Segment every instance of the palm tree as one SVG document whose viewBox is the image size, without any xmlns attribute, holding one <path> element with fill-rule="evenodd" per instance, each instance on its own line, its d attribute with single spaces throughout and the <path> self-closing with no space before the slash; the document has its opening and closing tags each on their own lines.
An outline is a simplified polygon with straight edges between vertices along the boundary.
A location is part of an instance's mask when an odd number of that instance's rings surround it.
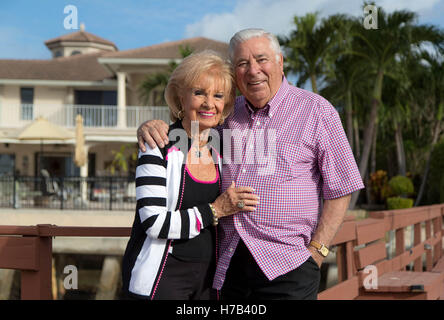
<svg viewBox="0 0 444 320">
<path fill-rule="evenodd" d="M 158 72 L 148 75 L 142 82 L 139 87 L 139 97 L 143 104 L 147 105 L 151 103 L 150 98 L 152 97 L 153 101 L 151 102 L 155 105 L 166 105 L 163 94 L 166 86 L 168 82 L 170 76 L 178 64 L 172 59 L 168 64 L 167 70 L 162 72 Z M 190 55 L 193 51 L 188 45 L 184 47 L 179 46 L 179 51 L 181 55 L 182 59 Z M 153 95 L 153 93 L 161 90 L 162 94 L 160 95 Z"/>
<path fill-rule="evenodd" d="M 423 86 L 420 87 L 426 94 L 416 101 L 416 107 L 422 110 L 421 117 L 425 122 L 429 124 L 429 131 L 430 143 L 429 148 L 426 153 L 426 164 L 422 175 L 422 179 L 415 203 L 415 207 L 420 204 L 425 188 L 430 167 L 430 162 L 435 145 L 437 144 L 444 133 L 444 126 L 443 122 L 444 114 L 444 65 L 443 56 L 436 53 L 432 54 L 428 52 L 424 51 L 420 53 L 420 57 L 426 64 L 422 73 L 418 73 L 418 79 Z"/>
<path fill-rule="evenodd" d="M 409 124 L 412 116 L 411 107 L 411 102 L 413 98 L 412 93 L 414 84 L 412 80 L 414 76 L 415 68 L 413 66 L 419 62 L 411 57 L 400 57 L 392 67 L 384 86 L 382 94 L 382 102 L 379 114 L 381 128 L 386 130 L 394 137 L 397 163 L 398 175 L 407 176 L 407 167 L 406 154 L 403 133 Z"/>
<path fill-rule="evenodd" d="M 353 52 L 364 59 L 375 75 L 367 126 L 365 127 L 363 141 L 363 148 L 359 165 L 361 177 L 365 177 L 367 170 L 370 152 L 382 96 L 383 84 L 384 77 L 399 55 L 407 54 L 412 51 L 413 47 L 418 47 L 426 41 L 436 44 L 442 45 L 442 33 L 433 26 L 417 25 L 415 23 L 417 17 L 415 13 L 408 11 L 396 11 L 387 15 L 381 7 L 378 11 L 378 29 L 374 30 L 367 30 L 361 27 L 355 30 L 354 34 L 355 38 L 353 42 Z M 351 209 L 355 206 L 359 193 L 357 192 L 353 194 L 350 205 Z"/>
<path fill-rule="evenodd" d="M 284 52 L 286 57 L 286 64 L 285 71 L 298 76 L 297 86 L 302 88 L 307 80 L 310 80 L 313 93 L 318 93 L 318 80 L 324 73 L 326 69 L 326 62 L 329 58 L 329 51 L 335 43 L 335 30 L 332 24 L 325 20 L 319 23 L 318 13 L 309 13 L 302 17 L 294 16 L 294 22 L 296 29 L 292 31 L 289 37 L 278 37 L 281 44 L 284 48 Z"/>
<path fill-rule="evenodd" d="M 336 24 L 338 33 L 336 44 L 331 47 L 330 58 L 327 65 L 328 66 L 325 78 L 325 86 L 321 91 L 321 95 L 327 97 L 327 99 L 336 105 L 344 105 L 345 109 L 345 120 L 347 137 L 352 148 L 354 144 L 353 125 L 353 115 L 352 92 L 353 86 L 357 83 L 356 79 L 360 73 L 359 72 L 356 56 L 351 55 L 346 53 L 351 44 L 350 27 L 356 20 L 343 15 L 336 15 L 328 18 L 330 24 Z"/>
</svg>

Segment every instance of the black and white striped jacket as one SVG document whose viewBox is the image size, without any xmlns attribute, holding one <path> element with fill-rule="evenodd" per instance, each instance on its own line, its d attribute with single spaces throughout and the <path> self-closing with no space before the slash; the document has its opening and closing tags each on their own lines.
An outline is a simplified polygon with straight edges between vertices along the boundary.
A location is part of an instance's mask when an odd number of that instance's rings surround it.
<svg viewBox="0 0 444 320">
<path fill-rule="evenodd" d="M 123 293 L 150 298 L 154 293 L 162 273 L 170 247 L 172 239 L 190 239 L 199 235 L 201 229 L 212 225 L 213 219 L 211 210 L 208 204 L 200 205 L 190 208 L 176 210 L 179 201 L 182 193 L 180 186 L 186 154 L 176 147 L 173 142 L 165 147 L 161 149 L 157 147 L 152 149 L 146 144 L 146 152 L 139 151 L 136 173 L 136 192 L 137 204 L 135 217 L 130 238 L 123 258 L 122 267 Z M 219 170 L 223 169 L 221 156 L 217 156 Z M 182 127 L 177 122 L 170 126 L 170 130 Z"/>
</svg>

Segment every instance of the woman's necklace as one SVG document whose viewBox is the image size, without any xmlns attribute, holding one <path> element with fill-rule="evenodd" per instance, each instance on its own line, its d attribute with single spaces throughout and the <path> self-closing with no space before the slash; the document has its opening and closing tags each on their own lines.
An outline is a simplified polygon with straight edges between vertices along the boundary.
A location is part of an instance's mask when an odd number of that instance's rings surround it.
<svg viewBox="0 0 444 320">
<path fill-rule="evenodd" d="M 201 158 L 202 156 L 202 154 L 198 146 L 196 146 L 195 149 L 194 154 L 196 157 Z"/>
<path fill-rule="evenodd" d="M 198 134 L 194 135 L 194 136 L 191 134 L 186 130 L 187 133 L 190 138 L 191 138 L 192 148 L 193 149 L 192 154 L 197 158 L 201 158 L 203 157 L 203 153 L 200 150 L 206 146 L 207 142 L 205 143 L 201 146 L 199 145 L 202 140 L 202 137 Z"/>
<path fill-rule="evenodd" d="M 192 147 L 193 149 L 193 153 L 195 157 L 200 158 L 204 155 L 203 154 L 201 150 L 204 149 L 207 143 L 208 142 L 206 142 L 201 145 L 200 144 L 203 140 L 202 141 L 200 136 L 198 141 L 196 137 L 196 139 L 192 139 L 192 141 L 196 141 L 194 142 Z"/>
<path fill-rule="evenodd" d="M 194 145 L 193 148 L 193 152 L 195 157 L 200 158 L 204 155 L 203 154 L 201 150 L 205 148 L 205 144 L 201 146 L 197 145 Z"/>
</svg>

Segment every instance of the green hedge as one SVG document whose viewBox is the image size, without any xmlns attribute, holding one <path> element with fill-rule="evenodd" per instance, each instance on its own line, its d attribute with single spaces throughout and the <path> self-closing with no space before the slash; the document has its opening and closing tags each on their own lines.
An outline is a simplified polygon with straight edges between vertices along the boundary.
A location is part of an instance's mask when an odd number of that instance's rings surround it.
<svg viewBox="0 0 444 320">
<path fill-rule="evenodd" d="M 387 207 L 389 210 L 402 209 L 408 208 L 412 208 L 414 203 L 413 199 L 408 198 L 396 197 L 391 197 L 387 199 Z"/>
<path fill-rule="evenodd" d="M 414 187 L 412 181 L 407 177 L 398 175 L 394 177 L 389 180 L 389 185 L 393 195 L 398 196 L 403 196 L 405 197 L 413 194 L 414 192 Z"/>
</svg>

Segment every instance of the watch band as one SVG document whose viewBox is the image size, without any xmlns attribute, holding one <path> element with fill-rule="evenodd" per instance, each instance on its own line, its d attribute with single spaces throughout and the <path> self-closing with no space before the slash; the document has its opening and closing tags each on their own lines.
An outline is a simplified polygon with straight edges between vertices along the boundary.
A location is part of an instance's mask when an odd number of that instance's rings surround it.
<svg viewBox="0 0 444 320">
<path fill-rule="evenodd" d="M 314 247 L 319 250 L 320 248 L 321 250 L 322 244 L 314 240 L 311 240 L 310 245 Z"/>
<path fill-rule="evenodd" d="M 318 253 L 319 253 L 324 257 L 328 256 L 329 250 L 325 245 L 313 240 L 310 243 L 310 245 L 317 249 Z"/>
</svg>

